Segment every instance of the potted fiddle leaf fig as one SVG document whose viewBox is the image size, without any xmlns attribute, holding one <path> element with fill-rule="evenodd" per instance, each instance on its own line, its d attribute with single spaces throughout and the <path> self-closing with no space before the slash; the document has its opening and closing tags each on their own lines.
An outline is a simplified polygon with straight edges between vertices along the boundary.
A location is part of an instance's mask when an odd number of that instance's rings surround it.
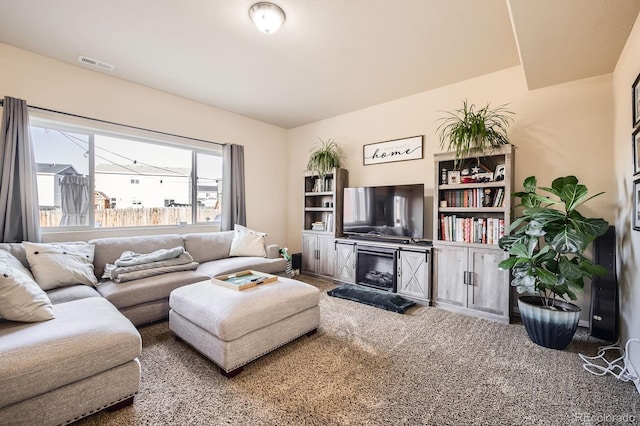
<svg viewBox="0 0 640 426">
<path fill-rule="evenodd" d="M 513 121 L 513 112 L 502 106 L 491 108 L 489 104 L 481 108 L 477 108 L 473 103 L 469 105 L 465 99 L 462 108 L 451 111 L 445 111 L 446 115 L 440 119 L 441 123 L 438 128 L 441 149 L 446 147 L 447 151 L 455 151 L 455 162 L 454 167 L 458 166 L 461 160 L 468 157 L 472 151 L 482 152 L 494 147 L 510 143 L 507 136 L 507 129 Z"/>
<path fill-rule="evenodd" d="M 511 269 L 513 278 L 512 283 L 519 293 L 518 306 L 526 331 L 533 342 L 544 347 L 563 350 L 571 342 L 579 321 L 580 308 L 566 299 L 576 300 L 576 292 L 583 290 L 585 278 L 591 279 L 596 275 L 606 274 L 606 268 L 596 264 L 584 255 L 585 250 L 592 241 L 607 232 L 608 224 L 603 218 L 587 218 L 577 210 L 581 205 L 602 193 L 588 196 L 588 188 L 579 182 L 575 176 L 560 177 L 554 180 L 550 188 L 538 187 L 535 175 L 524 179 L 524 191 L 512 194 L 521 200 L 519 206 L 524 208 L 522 215 L 515 219 L 510 228 L 510 233 L 499 240 L 499 246 L 511 255 L 499 264 L 501 270 Z"/>
<path fill-rule="evenodd" d="M 310 150 L 310 155 L 307 166 L 308 171 L 318 174 L 321 179 L 334 168 L 339 168 L 341 164 L 342 150 L 340 146 L 331 138 L 326 140 L 319 139 L 319 143 Z"/>
</svg>

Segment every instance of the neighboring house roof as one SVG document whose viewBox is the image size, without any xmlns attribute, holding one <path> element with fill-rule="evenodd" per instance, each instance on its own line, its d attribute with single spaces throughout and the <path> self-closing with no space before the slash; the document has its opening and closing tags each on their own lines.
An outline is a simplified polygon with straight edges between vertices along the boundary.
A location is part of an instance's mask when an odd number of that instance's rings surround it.
<svg viewBox="0 0 640 426">
<path fill-rule="evenodd" d="M 132 175 L 166 176 L 177 177 L 175 176 L 190 177 L 192 171 L 188 168 L 170 167 L 157 167 L 145 165 L 131 164 L 122 165 L 116 164 L 96 164 L 95 169 L 95 174 L 109 174 Z"/>
<path fill-rule="evenodd" d="M 103 192 L 101 191 L 95 191 L 95 198 L 98 199 L 110 199 L 110 197 Z"/>
<path fill-rule="evenodd" d="M 41 163 L 37 163 L 37 174 L 46 174 L 57 175 L 61 174 L 68 175 L 79 175 L 79 173 L 75 170 L 73 166 L 69 164 L 61 164 Z"/>
<path fill-rule="evenodd" d="M 218 188 L 218 186 L 216 185 L 198 185 L 197 187 L 197 191 L 202 192 L 217 192 Z"/>
</svg>

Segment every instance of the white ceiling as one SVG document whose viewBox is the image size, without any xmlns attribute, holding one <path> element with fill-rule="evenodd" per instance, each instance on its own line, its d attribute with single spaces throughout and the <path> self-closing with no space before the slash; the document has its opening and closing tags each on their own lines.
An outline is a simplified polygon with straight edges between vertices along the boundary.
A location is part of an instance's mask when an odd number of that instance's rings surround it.
<svg viewBox="0 0 640 426">
<path fill-rule="evenodd" d="M 274 0 L 288 16 L 278 33 L 267 36 L 256 29 L 247 13 L 254 0 L 0 0 L 0 41 L 82 67 L 77 61 L 79 54 L 115 65 L 114 72 L 92 69 L 289 129 L 291 128 L 521 64 L 530 89 L 612 72 L 640 8 L 640 0 Z"/>
</svg>

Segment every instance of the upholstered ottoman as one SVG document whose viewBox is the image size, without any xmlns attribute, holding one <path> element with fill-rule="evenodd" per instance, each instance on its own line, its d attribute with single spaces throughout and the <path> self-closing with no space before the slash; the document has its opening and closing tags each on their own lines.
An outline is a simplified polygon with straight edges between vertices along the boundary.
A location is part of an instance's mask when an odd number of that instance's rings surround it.
<svg viewBox="0 0 640 426">
<path fill-rule="evenodd" d="M 226 376 L 231 377 L 242 371 L 243 365 L 303 335 L 311 335 L 318 329 L 320 314 L 318 305 L 320 296 L 319 290 L 313 286 L 280 276 L 276 282 L 263 284 L 239 291 L 214 284 L 209 280 L 185 286 L 172 291 L 169 298 L 169 327 L 173 333 L 217 364 Z"/>
</svg>

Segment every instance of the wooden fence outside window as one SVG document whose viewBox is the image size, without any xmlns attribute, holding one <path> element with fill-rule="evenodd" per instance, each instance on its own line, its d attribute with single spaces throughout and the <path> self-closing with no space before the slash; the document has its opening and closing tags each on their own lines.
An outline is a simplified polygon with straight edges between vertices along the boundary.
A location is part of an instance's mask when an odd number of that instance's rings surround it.
<svg viewBox="0 0 640 426">
<path fill-rule="evenodd" d="M 102 209 L 95 210 L 95 215 L 96 227 L 101 227 L 103 228 L 112 227 L 147 226 L 168 225 L 176 225 L 182 222 L 191 223 L 191 207 L 156 207 L 148 208 L 140 207 L 142 208 Z M 59 227 L 62 216 L 62 212 L 59 208 L 54 210 L 40 210 L 40 227 Z M 220 209 L 212 207 L 199 207 L 197 211 L 197 222 L 213 222 L 216 217 L 220 214 Z"/>
</svg>

